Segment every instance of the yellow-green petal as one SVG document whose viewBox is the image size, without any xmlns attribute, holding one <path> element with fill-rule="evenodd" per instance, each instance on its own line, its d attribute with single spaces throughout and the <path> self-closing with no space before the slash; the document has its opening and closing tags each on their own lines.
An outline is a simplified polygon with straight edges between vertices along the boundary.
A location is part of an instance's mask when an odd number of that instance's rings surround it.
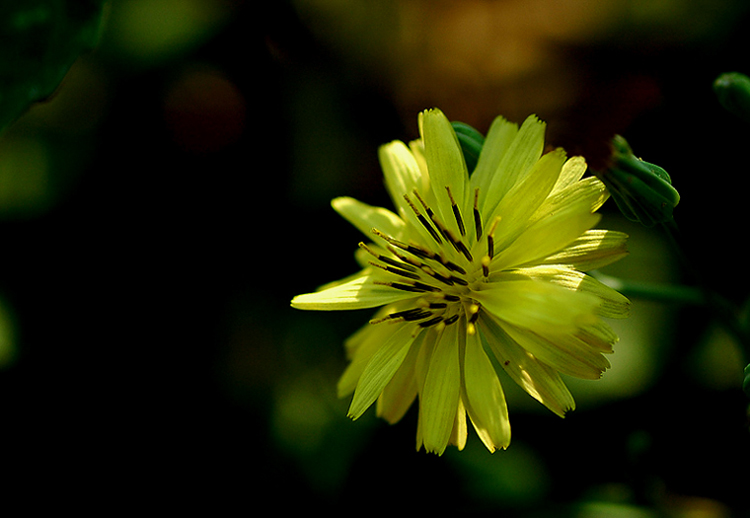
<svg viewBox="0 0 750 518">
<path fill-rule="evenodd" d="M 556 414 L 562 417 L 566 412 L 575 408 L 575 401 L 556 370 L 539 361 L 529 352 L 523 348 L 510 337 L 495 318 L 490 315 L 483 315 L 478 322 L 478 327 L 482 335 L 498 362 L 512 379 L 530 395 Z"/>
<path fill-rule="evenodd" d="M 416 398 L 417 394 L 417 382 L 415 374 L 415 366 L 417 357 L 419 353 L 422 339 L 425 333 L 422 333 L 411 346 L 407 355 L 400 367 L 391 380 L 385 387 L 377 401 L 376 414 L 393 425 L 402 418 Z"/>
<path fill-rule="evenodd" d="M 410 149 L 402 141 L 394 141 L 380 147 L 378 152 L 380 162 L 384 175 L 386 186 L 395 206 L 398 210 L 400 216 L 405 219 L 409 216 L 411 211 L 403 196 L 410 193 L 415 189 L 422 189 L 422 173 L 415 157 Z"/>
<path fill-rule="evenodd" d="M 474 296 L 484 309 L 498 318 L 515 326 L 535 330 L 563 331 L 574 332 L 578 327 L 597 321 L 595 313 L 600 301 L 591 294 L 572 291 L 546 282 L 535 280 L 519 280 L 510 282 L 495 282 L 488 284 L 486 289 L 475 292 Z"/>
<path fill-rule="evenodd" d="M 359 418 L 375 401 L 400 367 L 417 336 L 414 325 L 399 325 L 382 345 L 375 351 L 360 377 L 349 409 L 348 416 L 353 419 Z"/>
<path fill-rule="evenodd" d="M 400 240 L 405 231 L 405 224 L 403 220 L 391 211 L 384 208 L 372 206 L 350 197 L 338 197 L 331 201 L 332 207 L 343 217 L 370 239 L 373 239 L 372 229 L 375 228 L 386 234 Z"/>
<path fill-rule="evenodd" d="M 556 333 L 545 329 L 538 333 L 501 322 L 502 327 L 513 340 L 539 360 L 559 372 L 571 376 L 583 379 L 596 380 L 600 378 L 602 373 L 610 367 L 608 360 L 598 351 L 594 350 L 581 341 L 578 341 L 568 333 Z"/>
<path fill-rule="evenodd" d="M 324 311 L 347 310 L 373 308 L 409 298 L 414 298 L 414 293 L 398 290 L 388 286 L 377 284 L 377 277 L 372 272 L 364 271 L 343 283 L 336 283 L 331 287 L 318 291 L 297 296 L 292 299 L 291 304 L 295 309 Z"/>
<path fill-rule="evenodd" d="M 386 325 L 376 325 L 368 324 L 346 340 L 345 344 L 351 360 L 340 379 L 337 385 L 337 392 L 339 397 L 345 397 L 351 395 L 354 391 L 364 370 L 374 354 L 391 336 L 394 331 L 393 327 Z"/>
<path fill-rule="evenodd" d="M 567 206 L 573 205 L 586 201 L 590 203 L 589 212 L 594 213 L 606 201 L 608 194 L 605 185 L 595 177 L 589 177 L 566 187 L 560 191 L 551 193 L 549 197 L 540 205 L 536 213 L 528 219 L 530 224 L 544 217 L 548 214 L 554 213 L 565 208 Z"/>
<path fill-rule="evenodd" d="M 574 336 L 582 340 L 591 347 L 603 353 L 608 354 L 613 353 L 613 345 L 619 341 L 619 338 L 612 328 L 602 320 L 595 324 L 582 327 Z"/>
<path fill-rule="evenodd" d="M 628 235 L 622 232 L 600 229 L 590 229 L 562 250 L 545 258 L 540 264 L 560 264 L 583 271 L 588 271 L 604 267 L 628 255 L 626 244 Z"/>
<path fill-rule="evenodd" d="M 571 270 L 567 270 L 561 275 L 556 276 L 550 281 L 556 284 L 585 293 L 589 293 L 599 298 L 601 303 L 597 311 L 597 315 L 608 318 L 625 318 L 629 317 L 630 303 L 629 299 L 610 287 L 602 283 L 589 275 L 579 272 Z"/>
<path fill-rule="evenodd" d="M 609 318 L 626 318 L 629 313 L 630 301 L 624 296 L 612 288 L 602 283 L 596 279 L 582 272 L 563 266 L 549 266 L 545 265 L 525 268 L 520 268 L 493 276 L 493 281 L 497 282 L 501 279 L 509 281 L 524 279 L 532 279 L 550 283 L 575 292 L 588 293 L 598 298 L 600 303 L 597 309 L 597 315 Z"/>
<path fill-rule="evenodd" d="M 510 443 L 511 434 L 507 406 L 503 390 L 494 368 L 483 348 L 479 334 L 473 333 L 466 335 L 466 343 L 463 368 L 464 374 L 463 378 L 466 398 L 466 407 L 471 421 L 480 438 L 490 452 L 500 448 L 505 449 Z"/>
<path fill-rule="evenodd" d="M 558 179 L 561 168 L 565 160 L 564 150 L 558 149 L 541 157 L 522 180 L 515 184 L 486 219 L 486 226 L 498 216 L 502 219 L 494 234 L 495 245 L 499 250 L 505 247 L 513 240 L 526 228 L 531 217 L 545 200 Z"/>
<path fill-rule="evenodd" d="M 537 261 L 544 260 L 548 255 L 558 252 L 576 239 L 587 230 L 596 225 L 601 218 L 600 214 L 593 214 L 589 213 L 590 201 L 586 200 L 577 204 L 562 208 L 558 212 L 549 214 L 537 221 L 504 250 L 495 255 L 493 262 L 493 270 L 498 271 L 525 265 Z"/>
<path fill-rule="evenodd" d="M 458 325 L 454 324 L 446 327 L 438 336 L 437 341 L 431 357 L 424 384 L 420 396 L 420 409 L 422 425 L 422 440 L 426 450 L 441 455 L 447 446 L 452 435 L 460 394 L 460 371 L 458 350 Z"/>
<path fill-rule="evenodd" d="M 492 213 L 499 202 L 509 192 L 511 188 L 525 177 L 540 157 L 544 147 L 544 136 L 546 124 L 533 115 L 525 120 L 508 149 L 503 155 L 501 160 L 488 187 L 488 191 L 484 200 L 483 213 Z"/>
<path fill-rule="evenodd" d="M 472 189 L 479 189 L 478 209 L 484 211 L 486 198 L 490 190 L 490 185 L 501 180 L 501 173 L 498 168 L 503 158 L 508 151 L 517 134 L 519 129 L 517 124 L 508 121 L 499 115 L 490 126 L 475 169 L 470 179 Z M 511 187 L 506 187 L 505 192 Z"/>
<path fill-rule="evenodd" d="M 573 185 L 582 179 L 587 169 L 587 165 L 585 159 L 580 156 L 575 156 L 567 160 L 563 166 L 558 181 L 552 191 L 552 195 L 564 189 L 569 186 Z"/>
<path fill-rule="evenodd" d="M 458 229 L 452 214 L 447 212 L 443 207 L 451 207 L 446 187 L 449 187 L 456 202 L 462 209 L 466 204 L 466 193 L 468 186 L 468 172 L 458 140 L 450 122 L 440 110 L 432 109 L 420 113 L 420 126 L 424 148 L 424 155 L 429 173 L 433 194 L 438 203 L 433 209 L 441 217 L 443 222 L 458 235 Z"/>
<path fill-rule="evenodd" d="M 466 410 L 463 399 L 459 396 L 458 403 L 450 439 L 448 444 L 451 445 L 456 446 L 459 451 L 463 450 L 466 444 L 468 428 L 467 430 Z"/>
</svg>

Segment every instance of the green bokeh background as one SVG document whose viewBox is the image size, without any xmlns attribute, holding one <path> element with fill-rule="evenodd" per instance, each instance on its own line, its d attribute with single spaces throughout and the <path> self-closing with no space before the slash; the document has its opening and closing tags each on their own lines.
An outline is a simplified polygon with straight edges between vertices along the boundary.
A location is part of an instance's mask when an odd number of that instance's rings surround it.
<svg viewBox="0 0 750 518">
<path fill-rule="evenodd" d="M 623 133 L 639 156 L 666 169 L 683 198 L 675 213 L 695 261 L 712 285 L 737 302 L 750 293 L 745 267 L 747 125 L 721 108 L 710 86 L 725 71 L 750 72 L 750 9 L 742 0 L 481 1 L 305 0 L 259 3 L 240 0 L 114 0 L 106 4 L 97 46 L 77 59 L 51 97 L 31 107 L 0 136 L 0 233 L 3 245 L 0 280 L 0 382 L 5 417 L 2 432 L 15 484 L 39 494 L 49 491 L 85 507 L 96 493 L 114 509 L 155 498 L 159 510 L 184 510 L 207 502 L 217 515 L 228 506 L 242 513 L 292 511 L 490 511 L 513 517 L 737 517 L 748 516 L 748 401 L 740 389 L 743 362 L 736 343 L 701 309 L 634 300 L 631 319 L 613 323 L 622 339 L 601 382 L 569 381 L 579 408 L 561 421 L 505 379 L 514 438 L 509 450 L 489 455 L 472 431 L 465 452 L 450 450 L 441 458 L 414 452 L 416 416 L 413 410 L 395 427 L 375 419 L 372 410 L 355 423 L 345 417 L 348 402 L 335 398 L 335 384 L 345 365 L 342 341 L 369 318 L 369 313 L 305 313 L 289 308 L 290 297 L 357 270 L 352 256 L 360 236 L 330 209 L 329 199 L 343 194 L 388 207 L 377 161 L 377 146 L 390 140 L 415 138 L 417 111 L 433 106 L 484 131 L 497 113 L 519 122 L 532 112 L 548 122 L 548 141 L 595 159 L 612 132 Z M 690 282 L 660 233 L 626 222 L 608 202 L 601 225 L 629 232 L 631 255 L 605 272 L 637 280 Z"/>
</svg>

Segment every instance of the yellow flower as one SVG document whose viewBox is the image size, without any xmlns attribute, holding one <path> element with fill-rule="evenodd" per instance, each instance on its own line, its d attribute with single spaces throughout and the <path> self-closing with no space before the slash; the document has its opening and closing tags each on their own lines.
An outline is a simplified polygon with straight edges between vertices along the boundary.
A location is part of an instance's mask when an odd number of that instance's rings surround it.
<svg viewBox="0 0 750 518">
<path fill-rule="evenodd" d="M 345 197 L 334 199 L 333 208 L 372 240 L 361 244 L 356 256 L 363 269 L 358 273 L 291 300 L 294 308 L 312 310 L 347 310 L 381 307 L 370 322 L 345 342 L 350 362 L 337 387 L 342 398 L 354 393 L 348 415 L 356 420 L 376 401 L 377 414 L 391 423 L 397 423 L 417 397 L 419 401 L 417 446 L 441 455 L 449 443 L 463 449 L 467 434 L 466 415 L 489 451 L 509 446 L 510 428 L 505 397 L 495 369 L 502 369 L 534 398 L 562 417 L 575 403 L 559 374 L 597 380 L 610 365 L 603 353 L 610 353 L 618 337 L 600 317 L 626 317 L 630 301 L 583 272 L 607 265 L 625 256 L 626 234 L 593 228 L 601 217 L 594 212 L 608 199 L 604 185 L 595 177 L 583 178 L 587 166 L 581 156 L 568 159 L 562 148 L 543 154 L 545 124 L 531 115 L 520 128 L 499 116 L 491 125 L 474 172 L 469 176 L 454 130 L 442 112 L 434 108 L 419 114 L 420 139 L 406 145 L 398 140 L 380 147 L 380 161 L 397 213 Z"/>
</svg>

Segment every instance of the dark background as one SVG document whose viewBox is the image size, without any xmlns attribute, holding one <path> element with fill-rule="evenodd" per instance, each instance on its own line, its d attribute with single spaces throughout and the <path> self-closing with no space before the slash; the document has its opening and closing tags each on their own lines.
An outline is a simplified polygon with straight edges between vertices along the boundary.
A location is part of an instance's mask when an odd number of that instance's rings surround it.
<svg viewBox="0 0 750 518">
<path fill-rule="evenodd" d="M 520 123 L 531 112 L 548 122 L 547 141 L 594 159 L 612 133 L 624 134 L 638 155 L 667 169 L 683 199 L 675 212 L 695 263 L 710 284 L 740 304 L 750 291 L 745 266 L 747 144 L 750 128 L 718 105 L 711 83 L 724 71 L 750 72 L 747 36 L 750 12 L 742 1 L 584 2 L 451 2 L 270 2 L 161 0 L 157 2 L 113 1 L 99 47 L 76 62 L 53 99 L 33 108 L 2 137 L 0 184 L 10 192 L 0 204 L 3 246 L 0 293 L 9 339 L 0 381 L 6 417 L 3 427 L 14 479 L 24 488 L 53 487 L 74 500 L 93 492 L 126 505 L 150 496 L 168 510 L 198 503 L 238 504 L 244 513 L 269 502 L 275 510 L 503 510 L 507 516 L 685 516 L 686 510 L 703 510 L 706 517 L 744 516 L 749 462 L 747 400 L 739 388 L 743 363 L 732 340 L 711 334 L 711 318 L 703 308 L 664 307 L 636 300 L 613 359 L 612 382 L 601 389 L 570 383 L 580 408 L 562 421 L 507 385 L 514 439 L 508 451 L 488 454 L 471 431 L 467 450 L 438 457 L 414 452 L 415 412 L 393 427 L 368 414 L 354 424 L 345 417 L 348 402 L 335 399 L 335 382 L 345 366 L 342 341 L 368 319 L 368 313 L 307 314 L 289 308 L 290 297 L 356 271 L 352 255 L 361 237 L 330 209 L 329 199 L 343 194 L 389 207 L 377 161 L 377 146 L 393 139 L 415 139 L 417 111 L 434 106 L 484 132 L 498 113 Z M 658 230 L 644 230 L 620 219 L 610 201 L 602 224 L 631 232 L 631 256 L 614 273 L 647 280 L 694 282 L 674 259 Z"/>
</svg>

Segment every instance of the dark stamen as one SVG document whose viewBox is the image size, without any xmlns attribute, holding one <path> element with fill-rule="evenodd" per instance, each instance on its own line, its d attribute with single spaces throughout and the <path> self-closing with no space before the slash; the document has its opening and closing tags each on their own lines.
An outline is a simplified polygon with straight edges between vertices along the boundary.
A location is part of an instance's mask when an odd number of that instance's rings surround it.
<svg viewBox="0 0 750 518">
<path fill-rule="evenodd" d="M 431 219 L 433 223 L 444 238 L 453 245 L 458 252 L 458 248 L 456 246 L 456 239 L 444 225 L 433 215 Z"/>
<path fill-rule="evenodd" d="M 388 317 L 392 319 L 402 318 L 407 321 L 413 321 L 422 320 L 429 317 L 434 314 L 421 308 L 415 308 L 413 309 L 393 313 Z"/>
<path fill-rule="evenodd" d="M 423 266 L 422 271 L 433 278 L 449 286 L 453 286 L 454 282 L 452 281 L 452 277 L 447 277 L 435 271 L 431 268 L 427 266 Z"/>
<path fill-rule="evenodd" d="M 399 253 L 395 247 L 391 246 L 388 251 L 390 251 L 406 264 L 410 265 L 414 271 L 416 271 L 424 266 L 425 264 L 415 258 L 404 255 Z"/>
<path fill-rule="evenodd" d="M 445 326 L 450 325 L 454 323 L 459 319 L 459 315 L 457 314 L 454 315 L 444 320 Z"/>
<path fill-rule="evenodd" d="M 464 255 L 469 262 L 473 262 L 473 257 L 472 255 L 466 246 L 462 241 L 457 241 L 456 246 L 460 252 Z"/>
<path fill-rule="evenodd" d="M 433 218 L 433 221 L 438 228 L 445 239 L 453 246 L 456 251 L 464 255 L 470 263 L 473 259 L 472 256 L 465 244 L 461 240 L 454 236 L 452 232 L 441 224 L 440 222 Z"/>
<path fill-rule="evenodd" d="M 478 208 L 478 204 L 479 188 L 475 189 L 474 204 L 473 212 L 475 223 L 476 233 L 476 237 L 477 243 L 481 239 L 482 235 L 482 222 L 481 215 Z"/>
<path fill-rule="evenodd" d="M 399 241 L 391 237 L 377 229 L 373 228 L 371 232 L 386 241 L 393 246 L 417 256 L 428 259 L 433 259 L 437 256 L 435 253 L 414 242 L 407 244 Z M 398 257 L 403 259 L 404 259 L 400 256 Z"/>
<path fill-rule="evenodd" d="M 418 200 L 424 208 L 428 217 L 432 219 L 434 214 L 432 210 L 429 208 L 424 200 L 420 195 L 416 188 L 413 192 L 417 198 Z"/>
<path fill-rule="evenodd" d="M 411 279 L 418 280 L 422 277 L 415 273 L 404 270 L 393 266 L 385 265 L 381 265 L 374 262 L 369 263 L 374 266 L 395 274 Z"/>
<path fill-rule="evenodd" d="M 461 274 L 464 275 L 466 274 L 466 271 L 460 266 L 450 261 L 441 261 L 444 266 L 450 270 Z"/>
<path fill-rule="evenodd" d="M 418 209 L 413 203 L 405 193 L 404 198 L 412 209 L 417 217 L 418 220 L 428 232 L 431 236 L 438 244 L 443 244 L 438 233 L 425 217 L 420 213 Z"/>
<path fill-rule="evenodd" d="M 378 258 L 381 261 L 392 266 L 404 269 L 413 272 L 417 271 L 417 268 L 405 262 L 400 262 L 383 255 L 379 255 Z"/>
<path fill-rule="evenodd" d="M 491 260 L 494 256 L 494 232 L 501 218 L 499 216 L 494 219 L 487 236 L 488 246 L 488 255 Z"/>
<path fill-rule="evenodd" d="M 434 259 L 436 256 L 436 254 L 425 248 L 415 243 L 411 243 L 405 247 L 404 250 L 414 255 L 427 259 Z"/>
<path fill-rule="evenodd" d="M 489 267 L 491 263 L 491 257 L 488 255 L 483 257 L 481 262 L 483 271 L 483 275 L 488 278 L 490 273 Z"/>
<path fill-rule="evenodd" d="M 407 270 L 413 272 L 418 271 L 418 268 L 409 264 L 396 254 L 398 258 L 403 260 L 401 262 L 387 256 L 377 253 L 371 249 L 364 243 L 360 242 L 358 246 L 380 261 L 384 263 L 395 267 L 401 269 Z"/>
<path fill-rule="evenodd" d="M 437 292 L 441 291 L 439 288 L 424 284 L 425 283 L 418 282 L 414 282 L 414 287 L 422 290 L 423 291 Z"/>
<path fill-rule="evenodd" d="M 439 323 L 443 320 L 442 317 L 436 317 L 432 319 L 424 322 L 419 323 L 419 326 L 425 328 L 430 327 Z"/>
<path fill-rule="evenodd" d="M 449 186 L 445 186 L 450 200 L 451 201 L 454 217 L 458 226 L 459 231 L 462 236 L 466 236 L 465 227 L 461 213 L 459 208 L 452 194 Z"/>
<path fill-rule="evenodd" d="M 467 286 L 468 282 L 462 278 L 457 277 L 455 276 L 451 276 L 449 280 L 456 284 L 463 286 Z"/>
<path fill-rule="evenodd" d="M 404 291 L 416 293 L 423 293 L 427 291 L 435 291 L 435 289 L 424 289 L 415 285 L 412 285 L 394 282 L 383 282 L 375 281 L 375 284 L 380 285 L 391 287 L 397 289 Z"/>
<path fill-rule="evenodd" d="M 391 259 L 390 262 L 383 259 L 383 256 L 376 254 L 370 250 L 361 242 L 360 246 L 382 261 L 397 267 L 413 271 L 426 265 L 413 257 L 406 256 L 398 252 L 399 249 L 422 259 L 437 261 L 451 271 L 466 275 L 466 270 L 460 266 L 452 262 L 422 246 L 417 243 L 411 242 L 408 244 L 403 243 L 387 235 L 376 229 L 372 229 L 372 233 L 382 238 L 392 245 L 388 247 L 389 251 L 401 260 L 403 264 Z M 459 252 L 461 245 L 465 251 L 463 253 L 471 262 L 471 255 L 464 244 L 459 245 L 453 244 Z M 453 243 L 452 236 L 449 240 Z"/>
<path fill-rule="evenodd" d="M 469 320 L 469 323 L 473 324 L 474 323 L 478 320 L 479 316 L 479 306 L 477 305 L 476 307 L 475 305 L 476 311 L 474 311 Z M 471 308 L 474 309 L 474 308 L 475 307 Z"/>
</svg>

